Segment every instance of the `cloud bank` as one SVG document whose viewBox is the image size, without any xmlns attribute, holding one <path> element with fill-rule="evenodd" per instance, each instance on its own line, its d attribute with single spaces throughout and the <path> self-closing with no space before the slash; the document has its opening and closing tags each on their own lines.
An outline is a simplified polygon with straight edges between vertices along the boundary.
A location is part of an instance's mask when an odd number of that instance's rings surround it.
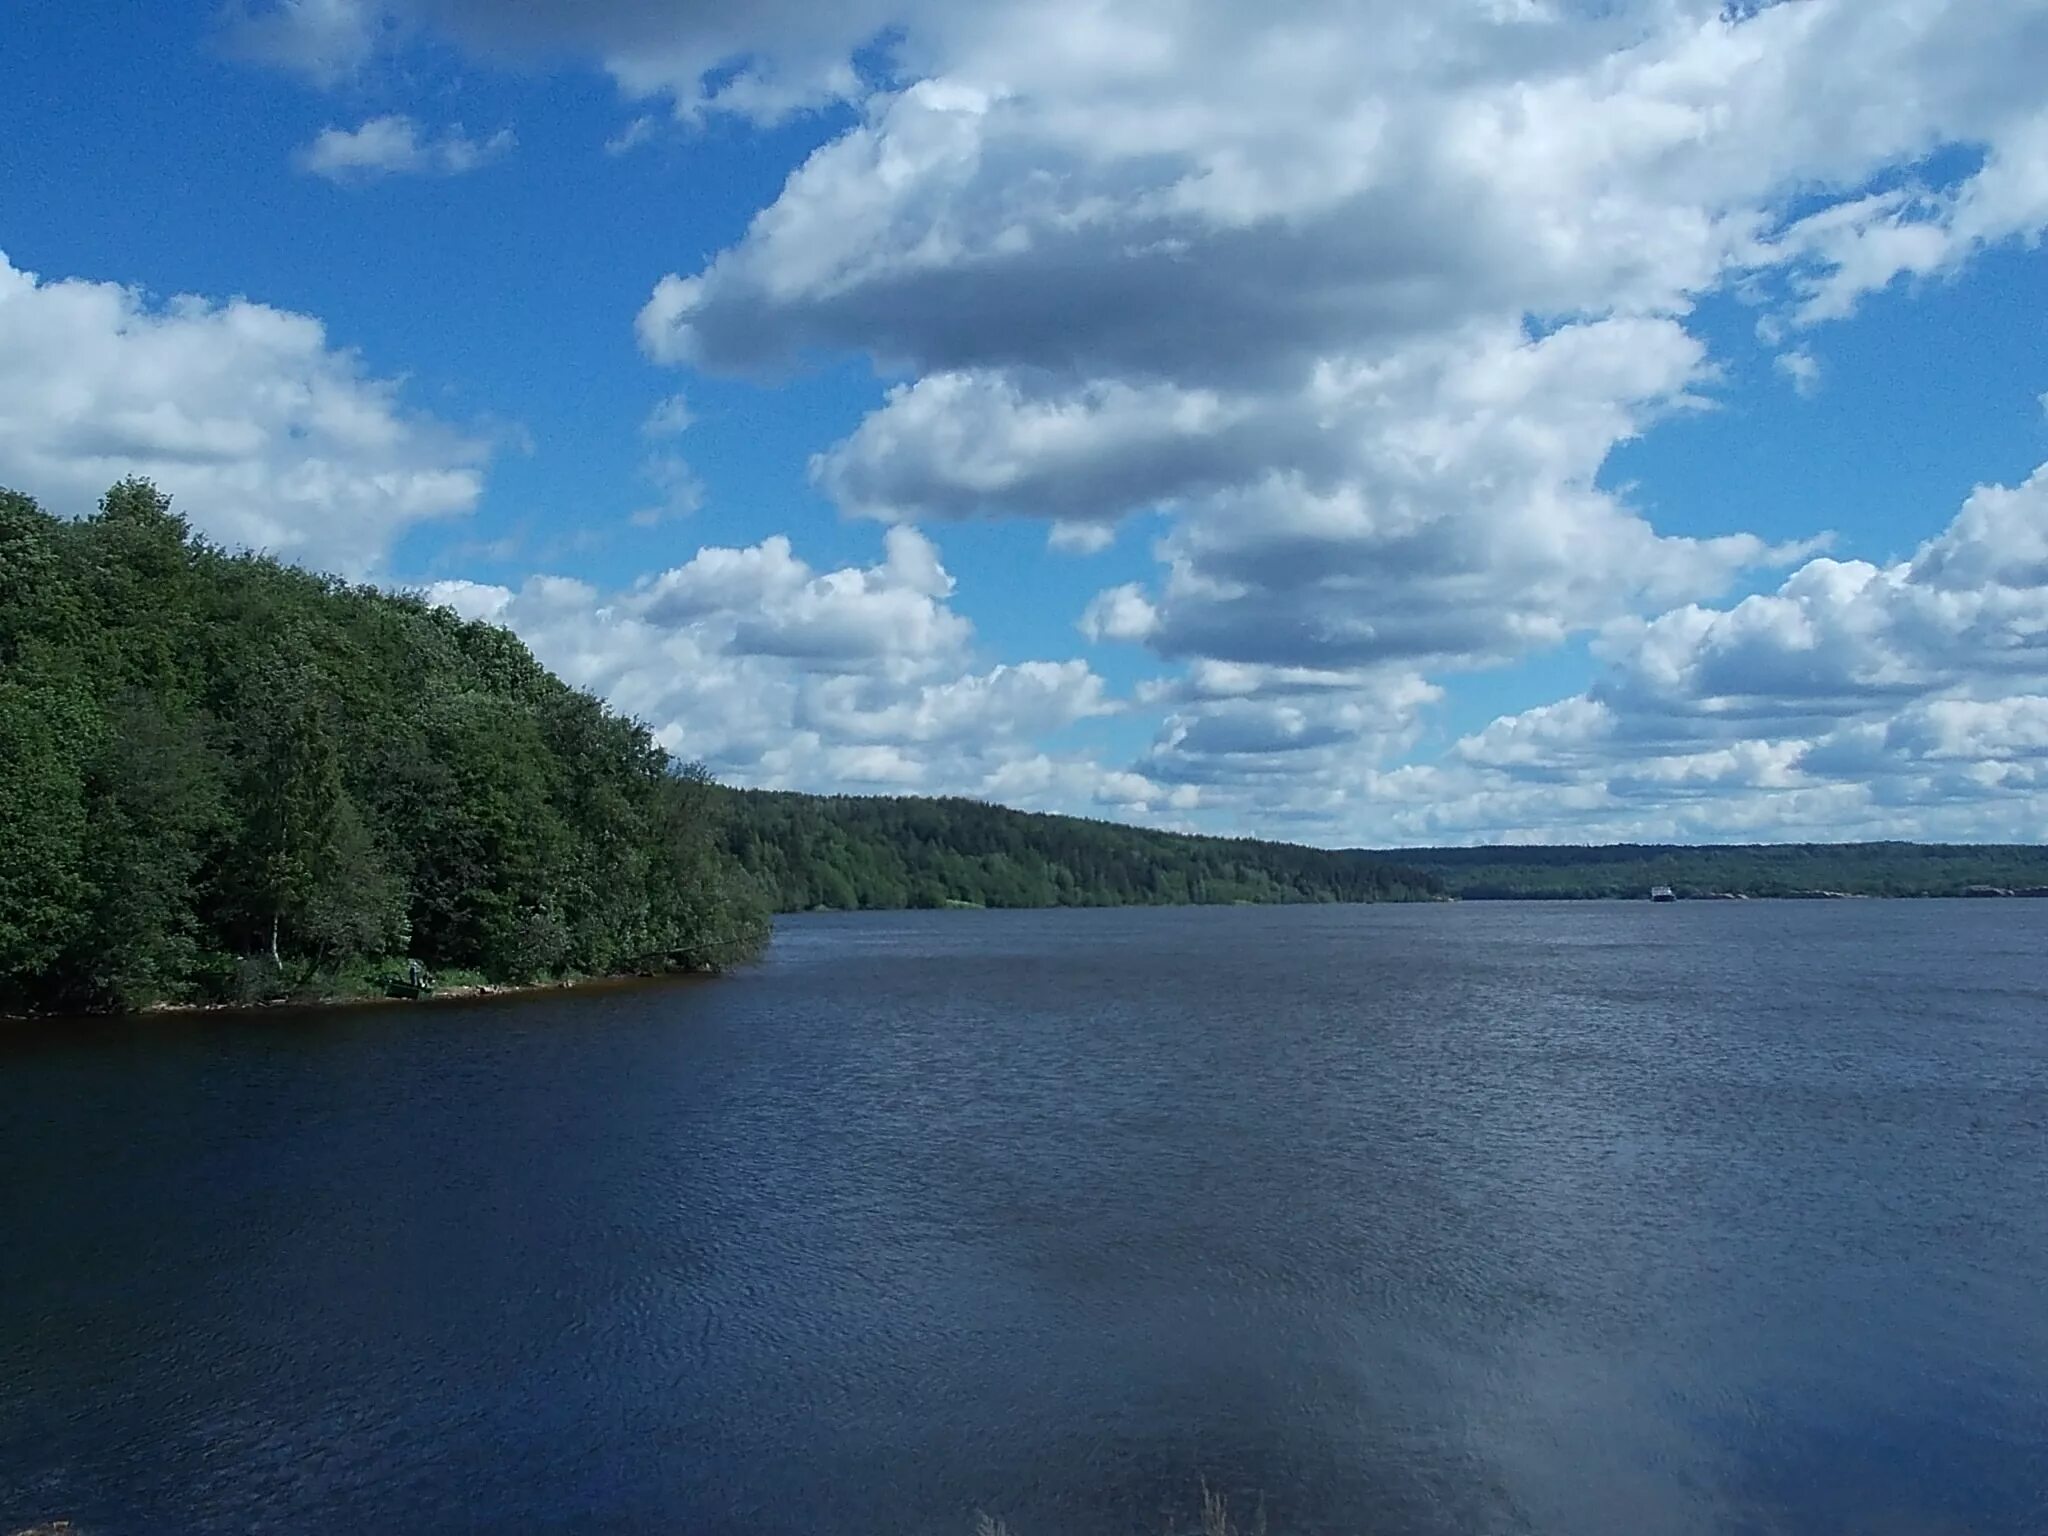
<svg viewBox="0 0 2048 1536">
<path fill-rule="evenodd" d="M 871 413 L 811 461 L 815 484 L 846 513 L 899 528 L 978 518 L 1038 519 L 1061 554 L 1099 553 L 1137 513 L 1165 518 L 1152 577 L 1110 585 L 1075 620 L 1089 644 L 1136 647 L 1171 678 L 1134 706 L 1157 711 L 1156 740 L 1126 771 L 1196 790 L 1207 814 L 1329 838 L 1853 828 L 1907 832 L 2017 825 L 2026 774 L 1978 767 L 1970 809 L 1872 765 L 1865 800 L 1823 773 L 1876 718 L 1818 714 L 1822 682 L 1941 712 L 1914 729 L 1959 749 L 1963 705 L 1985 743 L 2020 742 L 2029 676 L 2004 653 L 1954 652 L 1951 673 L 1907 687 L 1907 659 L 1800 652 L 1774 625 L 1820 624 L 1862 567 L 1813 559 L 1828 524 L 1790 545 L 1746 531 L 1737 507 L 1712 534 L 1674 536 L 1601 478 L 1615 450 L 1676 413 L 1712 408 L 1724 378 L 1696 320 L 1704 299 L 1740 296 L 1793 389 L 1824 387 L 1811 337 L 1891 288 L 1953 277 L 1990 248 L 2038 244 L 2048 221 L 2048 110 L 2039 87 L 2048 5 L 1947 0 L 1621 0 L 1595 7 L 1559 0 L 1143 0 L 686 7 L 659 0 L 296 0 L 240 14 L 246 45 L 323 79 L 435 39 L 481 58 L 585 58 L 611 73 L 634 112 L 774 120 L 825 103 L 849 114 L 730 245 L 653 281 L 634 328 L 655 364 L 765 378 L 822 357 L 866 356 L 887 385 Z M 1417 761 L 1447 685 L 1582 638 L 1612 671 L 1596 687 Z M 1717 613 L 1682 692 L 1650 709 L 1652 664 Z M 2027 590 L 1977 542 L 1977 598 Z M 2020 507 L 1992 536 L 2022 542 L 2040 501 L 2032 487 L 2000 492 Z M 1976 600 L 1922 572 L 1904 584 L 1943 612 Z M 1674 720 L 1714 717 L 1724 734 L 1643 748 Z M 1799 720 L 1756 703 L 1811 675 Z M 1532 754 L 1526 765 L 1487 756 L 1496 738 Z"/>
<path fill-rule="evenodd" d="M 459 581 L 438 583 L 427 594 L 468 616 L 511 625 L 561 674 L 650 722 L 663 746 L 738 781 L 770 788 L 833 784 L 852 791 L 966 793 L 1026 804 L 1170 821 L 1198 797 L 1130 770 L 1105 770 L 1082 753 L 1047 751 L 1046 738 L 1122 708 L 1100 677 L 1079 659 L 978 665 L 970 622 L 952 606 L 954 583 L 933 543 L 909 527 L 888 529 L 881 560 L 870 566 L 816 571 L 779 534 L 744 548 L 704 547 L 688 561 L 613 592 L 557 577 L 535 577 L 516 588 Z"/>
<path fill-rule="evenodd" d="M 447 425 L 404 408 L 397 383 L 369 375 L 357 355 L 331 346 L 319 320 L 237 298 L 219 302 L 186 294 L 159 303 L 134 288 L 85 280 L 46 281 L 0 257 L 0 483 L 27 492 L 60 514 L 85 511 L 119 477 L 144 475 L 172 494 L 202 533 L 226 545 L 256 549 L 355 576 L 379 575 L 395 539 L 414 524 L 468 513 L 481 493 L 485 446 Z"/>
</svg>

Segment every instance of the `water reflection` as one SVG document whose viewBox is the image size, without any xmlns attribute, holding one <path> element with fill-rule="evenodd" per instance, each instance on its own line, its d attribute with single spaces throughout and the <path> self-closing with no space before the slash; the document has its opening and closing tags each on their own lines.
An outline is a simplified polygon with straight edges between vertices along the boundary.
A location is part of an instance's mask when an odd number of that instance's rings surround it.
<svg viewBox="0 0 2048 1536">
<path fill-rule="evenodd" d="M 69 1514 L 90 1531 L 409 1530 L 966 1534 L 976 1509 L 1002 1512 L 1016 1536 L 1146 1532 L 1192 1516 L 1203 1477 L 1286 1532 L 2040 1531 L 2048 1482 L 2048 1228 L 2048 1006 L 2032 904 L 1713 905 L 905 915 L 792 922 L 761 972 L 722 983 L 478 1007 L 125 1028 L 13 1043 L 0 1076 L 0 1150 L 10 1174 L 0 1360 L 0 1519 Z"/>
</svg>

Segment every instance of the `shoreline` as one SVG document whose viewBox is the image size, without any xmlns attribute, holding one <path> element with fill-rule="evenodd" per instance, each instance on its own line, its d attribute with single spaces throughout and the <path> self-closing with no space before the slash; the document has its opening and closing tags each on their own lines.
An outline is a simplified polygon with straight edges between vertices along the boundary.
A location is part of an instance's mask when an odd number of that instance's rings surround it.
<svg viewBox="0 0 2048 1536">
<path fill-rule="evenodd" d="M 438 988 L 424 997 L 390 994 L 306 995 L 245 1002 L 159 1002 L 128 1012 L 80 1013 L 0 1013 L 0 1030 L 58 1022 L 107 1023 L 223 1016 L 252 1017 L 530 999 L 561 992 L 593 993 L 720 978 L 730 971 L 703 969 L 568 977 L 526 983 L 468 982 Z M 858 917 L 893 913 L 1038 912 L 1128 910 L 1203 910 L 1266 907 L 1493 905 L 1520 903 L 1549 906 L 1592 904 L 1653 905 L 1646 898 L 1634 895 L 1537 893 L 1482 895 L 1448 893 L 1423 900 L 1346 902 L 1122 903 L 1000 907 L 953 901 L 936 908 L 812 908 L 774 913 L 774 918 Z M 2048 888 L 1979 888 L 1967 891 L 1887 893 L 1831 890 L 1761 893 L 1705 892 L 1677 897 L 1671 904 L 1750 902 L 1807 902 L 2023 901 L 2048 897 Z"/>
<path fill-rule="evenodd" d="M 466 983 L 445 988 L 423 997 L 387 995 L 314 995 L 249 1002 L 164 1002 L 127 1012 L 81 1013 L 0 1014 L 0 1028 L 18 1028 L 62 1023 L 76 1025 L 169 1022 L 211 1017 L 232 1018 L 321 1014 L 494 1001 L 521 1001 L 561 992 L 601 992 L 715 979 L 723 973 L 702 970 L 562 978 L 530 983 Z"/>
</svg>

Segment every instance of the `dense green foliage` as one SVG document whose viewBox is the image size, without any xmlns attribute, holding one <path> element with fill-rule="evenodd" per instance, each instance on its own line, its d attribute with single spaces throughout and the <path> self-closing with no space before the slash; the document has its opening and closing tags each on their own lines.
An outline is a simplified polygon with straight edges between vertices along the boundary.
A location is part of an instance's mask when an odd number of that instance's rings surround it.
<svg viewBox="0 0 2048 1536">
<path fill-rule="evenodd" d="M 699 773 L 677 772 L 644 729 L 551 677 L 511 634 L 420 602 L 203 546 L 148 484 L 116 485 L 93 518 L 63 522 L 18 494 L 0 492 L 0 1010 L 126 1008 L 161 1000 L 236 999 L 314 988 L 409 958 L 502 981 L 732 963 L 756 951 L 767 931 L 759 896 L 719 849 L 722 797 Z"/>
<path fill-rule="evenodd" d="M 1870 843 L 1677 847 L 1640 845 L 1415 849 L 1395 855 L 1441 878 L 1451 893 L 1466 899 L 1545 899 L 1642 898 L 1654 885 L 1669 885 L 1681 897 L 1728 895 L 1787 897 L 1833 894 L 1899 897 L 2048 891 L 2048 847 Z"/>
<path fill-rule="evenodd" d="M 1004 907 L 1257 902 L 1351 902 L 1428 899 L 1442 894 L 1437 879 L 1372 855 L 1266 842 L 1178 835 L 1065 816 L 1021 812 L 970 800 L 893 797 L 833 797 L 731 790 L 735 810 L 727 822 L 728 848 L 771 894 L 778 910 L 931 908 L 955 904 Z"/>
<path fill-rule="evenodd" d="M 17 494 L 0 491 L 0 1011 L 134 1007 L 161 1000 L 232 1000 L 378 984 L 410 959 L 499 981 L 734 964 L 758 951 L 775 910 L 1466 899 L 1636 897 L 1663 883 L 1685 896 L 2048 894 L 2048 848 L 1885 844 L 1674 848 L 1646 846 L 1429 849 L 1386 854 L 1164 833 L 953 799 L 831 797 L 725 790 L 672 763 L 643 728 L 550 676 L 511 634 L 425 603 L 204 546 L 149 485 L 118 484 L 93 518 L 63 522 Z"/>
</svg>

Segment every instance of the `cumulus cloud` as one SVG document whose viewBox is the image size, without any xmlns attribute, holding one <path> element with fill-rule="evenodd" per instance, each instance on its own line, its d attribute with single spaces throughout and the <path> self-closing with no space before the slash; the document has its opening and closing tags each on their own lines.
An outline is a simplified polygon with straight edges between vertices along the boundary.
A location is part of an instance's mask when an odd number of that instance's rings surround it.
<svg viewBox="0 0 2048 1536">
<path fill-rule="evenodd" d="M 703 506 L 706 491 L 702 482 L 686 459 L 674 453 L 658 452 L 647 455 L 640 463 L 639 476 L 655 493 L 656 499 L 635 509 L 627 518 L 631 526 L 645 529 L 690 516 Z"/>
<path fill-rule="evenodd" d="M 650 722 L 665 746 L 741 782 L 774 787 L 894 789 L 986 795 L 1052 808 L 1167 816 L 1187 811 L 1196 797 L 1127 769 L 1105 768 L 1080 751 L 1050 754 L 1044 743 L 1072 725 L 1121 710 L 1102 679 L 1080 659 L 976 665 L 970 623 L 952 608 L 953 582 L 931 541 L 908 527 L 889 528 L 875 564 L 821 571 L 804 562 L 780 534 L 744 548 L 702 548 L 689 561 L 614 592 L 547 575 L 510 587 L 456 579 L 429 588 L 429 596 L 469 617 L 510 625 L 559 673 Z"/>
<path fill-rule="evenodd" d="M 639 321 L 653 358 L 743 371 L 818 350 L 855 349 L 910 375 L 852 435 L 813 462 L 818 484 L 850 511 L 885 518 L 1026 515 L 1097 527 L 1142 508 L 1171 513 L 1161 580 L 1105 591 L 1081 618 L 1090 639 L 1144 644 L 1169 661 L 1350 678 L 1311 701 L 1272 693 L 1193 704 L 1169 718 L 1147 764 L 1186 778 L 1259 785 L 1268 806 L 1331 808 L 1422 782 L 1363 768 L 1412 743 L 1434 673 L 1501 663 L 1643 610 L 1715 597 L 1756 568 L 1811 554 L 1746 535 L 1666 537 L 1598 478 L 1615 446 L 1712 394 L 1718 372 L 1685 321 L 1698 296 L 1741 281 L 1786 325 L 1817 324 L 1903 273 L 1940 273 L 1997 241 L 2039 237 L 2039 94 L 2012 61 L 2048 47 L 2043 9 L 1815 1 L 1797 6 L 1619 5 L 1595 14 L 1536 6 L 1127 7 L 1098 27 L 936 27 L 927 78 L 868 100 L 862 123 L 815 154 L 735 247 L 658 285 Z M 1952 142 L 1986 146 L 1978 167 L 1930 199 L 1866 188 Z M 1718 786 L 1792 772 L 1788 755 L 1751 744 L 1671 782 Z M 1803 347 L 1782 364 L 1803 391 L 1819 376 Z M 1809 212 L 1780 222 L 1795 192 Z"/>
<path fill-rule="evenodd" d="M 1613 320 L 1567 327 L 1535 341 L 1516 331 L 1431 349 L 1412 348 L 1377 366 L 1325 370 L 1314 386 L 1316 409 L 1342 423 L 1345 463 L 1329 472 L 1274 466 L 1244 485 L 1192 499 L 1162 547 L 1169 567 L 1140 638 L 1162 654 L 1286 666 L 1346 668 L 1397 660 L 1463 668 L 1508 659 L 1645 604 L 1722 591 L 1741 570 L 1794 555 L 1743 534 L 1704 539 L 1664 537 L 1595 480 L 1609 450 L 1659 411 L 1680 406 L 1702 366 L 1699 345 L 1670 320 Z"/>
<path fill-rule="evenodd" d="M 668 445 L 646 452 L 639 465 L 639 478 L 655 491 L 657 499 L 634 510 L 627 519 L 633 527 L 645 529 L 686 517 L 700 510 L 705 500 L 705 487 L 687 460 Z M 695 419 L 684 395 L 677 393 L 658 401 L 641 423 L 640 434 L 651 444 L 668 444 L 688 432 Z"/>
<path fill-rule="evenodd" d="M 1790 381 L 1796 392 L 1803 397 L 1811 397 L 1819 392 L 1822 378 L 1822 366 L 1811 352 L 1802 348 L 1779 354 L 1773 361 L 1777 371 Z"/>
<path fill-rule="evenodd" d="M 984 512 L 1052 517 L 1071 524 L 1117 517 L 1138 505 L 1157 503 L 1233 482 L 1254 454 L 1285 452 L 1287 437 L 1299 448 L 1312 448 L 1320 436 L 1308 420 L 1290 428 L 1259 400 L 1160 385 L 1098 384 L 1056 399 L 1030 398 L 1015 383 L 988 373 L 942 373 L 894 389 L 848 440 L 813 460 L 813 476 L 840 505 L 859 514 L 880 517 L 964 517 Z"/>
<path fill-rule="evenodd" d="M 1136 583 L 1127 583 L 1100 593 L 1085 610 L 1078 625 L 1090 640 L 1145 641 L 1156 631 L 1160 620 L 1157 611 Z"/>
<path fill-rule="evenodd" d="M 898 6 L 878 0 L 850 0 L 824 7 L 801 0 L 756 0 L 745 6 L 679 6 L 672 0 L 532 0 L 513 6 L 497 0 L 232 0 L 226 14 L 227 36 L 241 54 L 330 84 L 427 34 L 447 38 L 484 57 L 516 63 L 538 56 L 566 53 L 601 63 L 632 97 L 668 96 L 679 118 L 723 110 L 770 122 L 801 108 L 847 99 L 862 87 L 851 55 L 899 20 Z"/>
<path fill-rule="evenodd" d="M 1312 841 L 1410 845 L 1436 842 L 1890 838 L 2035 841 L 2048 813 L 2048 465 L 2019 485 L 1978 488 L 1942 532 L 1893 565 L 1815 556 L 1773 588 L 1721 607 L 1687 602 L 1650 617 L 1613 620 L 1593 642 L 1601 673 L 1585 692 L 1500 717 L 1432 760 L 1414 760 L 1443 692 L 1417 672 L 1394 664 L 1344 671 L 1198 659 L 1181 676 L 1140 689 L 1138 703 L 1165 711 L 1159 736 L 1137 766 L 1157 783 L 1199 785 L 1205 823 L 1287 829 Z M 1148 637 L 1160 620 L 1133 588 L 1107 594 L 1090 613 L 1094 631 Z"/>
<path fill-rule="evenodd" d="M 1052 523 L 1047 532 L 1047 548 L 1059 553 L 1083 556 L 1104 552 L 1115 543 L 1116 532 L 1113 526 L 1101 523 L 1060 519 Z"/>
<path fill-rule="evenodd" d="M 2021 486 L 1979 488 L 1942 533 L 1893 566 L 1816 558 L 1776 589 L 1721 609 L 1692 605 L 1612 627 L 1596 645 L 1606 671 L 1587 693 L 1500 719 L 1461 742 L 1435 779 L 1501 832 L 1538 817 L 1541 797 L 1567 791 L 1588 827 L 1662 827 L 1677 835 L 1714 836 L 1760 829 L 1803 833 L 2036 838 L 2048 807 L 2048 465 Z"/>
<path fill-rule="evenodd" d="M 1374 762 L 1412 746 L 1420 710 L 1441 698 L 1441 691 L 1418 677 L 1396 673 L 1377 680 L 1360 679 L 1339 690 L 1264 690 L 1254 695 L 1208 700 L 1169 714 L 1142 767 L 1170 782 L 1255 781 L 1269 777 L 1290 778 L 1306 770 L 1338 768 L 1343 760 Z"/>
<path fill-rule="evenodd" d="M 1948 139 L 1991 143 L 1984 167 L 1952 193 L 1958 242 L 1995 240 L 2036 228 L 2038 105 L 2023 58 L 2038 58 L 2048 35 L 2038 8 L 1809 0 L 1732 19 L 1718 3 L 1637 0 L 1592 12 L 1485 4 L 1127 5 L 1111 20 L 1061 0 L 908 19 L 904 55 L 925 77 L 867 100 L 866 121 L 813 156 L 737 247 L 658 290 L 644 334 L 657 355 L 742 367 L 805 346 L 858 348 L 929 373 L 968 366 L 1046 369 L 1078 380 L 1265 376 L 1319 355 L 1501 313 L 1674 312 L 1737 264 L 1797 262 L 1832 292 L 1868 284 L 1876 269 L 1845 272 L 1846 250 L 1819 237 L 1838 208 L 1775 232 L 1772 202 L 1793 186 L 1851 187 Z"/>
<path fill-rule="evenodd" d="M 295 155 L 300 170 L 338 183 L 353 184 L 390 176 L 450 176 L 468 173 L 510 152 L 517 142 L 509 128 L 482 139 L 469 138 L 457 124 L 436 136 L 422 136 L 418 124 L 405 115 L 387 115 L 369 119 L 353 130 L 329 126 Z"/>
<path fill-rule="evenodd" d="M 677 393 L 664 398 L 655 405 L 644 420 L 641 429 L 643 435 L 653 440 L 680 436 L 692 426 L 695 418 L 684 395 Z"/>
<path fill-rule="evenodd" d="M 1736 8 L 1665 0 L 1587 10 L 1486 4 L 1128 5 L 1113 17 L 1047 0 L 1034 6 L 903 16 L 908 84 L 863 95 L 861 121 L 812 155 L 737 243 L 694 272 L 663 278 L 638 317 L 642 347 L 657 360 L 739 372 L 850 349 L 908 376 L 850 436 L 813 460 L 816 482 L 847 511 L 889 520 L 1034 515 L 1075 530 L 1154 508 L 1173 516 L 1158 583 L 1106 593 L 1083 620 L 1090 636 L 1141 641 L 1168 658 L 1343 669 L 1405 661 L 1453 670 L 1503 662 L 1636 610 L 1717 595 L 1754 567 L 1797 557 L 1749 535 L 1668 538 L 1597 480 L 1614 446 L 1713 392 L 1718 370 L 1685 323 L 1698 296 L 1741 281 L 1783 326 L 1816 322 L 1896 275 L 1872 241 L 1887 218 L 1941 244 L 1910 267 L 1936 271 L 1995 241 L 2037 235 L 2038 93 L 2012 59 L 2048 45 L 2041 7 L 1969 13 L 1929 0 Z M 1872 182 L 1957 141 L 1987 145 L 1981 163 L 1914 216 Z M 1818 376 L 1803 348 L 1782 364 L 1803 389 Z"/>
<path fill-rule="evenodd" d="M 627 125 L 605 141 L 604 149 L 607 154 L 614 156 L 624 155 L 650 141 L 659 126 L 653 117 L 643 115 L 632 119 Z"/>
<path fill-rule="evenodd" d="M 1794 224 L 1775 241 L 1774 252 L 1797 257 L 1802 265 L 1791 280 L 1801 299 L 1795 317 L 1802 325 L 1848 317 L 1867 294 L 1883 290 L 1899 280 L 1951 275 L 1971 258 L 1991 246 L 2019 239 L 2037 245 L 2048 220 L 2048 108 L 2000 126 L 1979 169 L 1951 188 L 1934 189 L 1918 186 L 1884 191 L 1819 211 Z M 2048 34 L 2035 17 L 2031 46 L 2048 46 Z"/>
<path fill-rule="evenodd" d="M 377 48 L 389 16 L 378 7 L 355 0 L 277 0 L 271 4 L 252 4 L 247 0 L 233 0 L 223 9 L 227 37 L 234 50 L 246 58 L 297 71 L 325 84 L 336 83 L 365 64 Z"/>
<path fill-rule="evenodd" d="M 1730 520 L 1695 537 L 1673 537 L 1602 477 L 1615 449 L 1673 413 L 1712 407 L 1723 378 L 1692 317 L 1703 297 L 1740 291 L 1794 388 L 1818 384 L 1810 333 L 1897 284 L 1946 278 L 1995 245 L 2038 241 L 2048 224 L 2048 116 L 2039 90 L 2048 5 L 1924 0 L 1622 0 L 1596 5 L 1491 0 L 1027 1 L 997 7 L 916 0 L 685 8 L 660 0 L 288 0 L 242 18 L 277 57 L 316 74 L 427 34 L 487 57 L 566 53 L 599 62 L 639 104 L 769 119 L 831 101 L 846 115 L 732 245 L 655 281 L 634 326 L 654 362 L 747 376 L 851 352 L 891 382 L 866 420 L 811 461 L 814 483 L 844 510 L 901 531 L 975 517 L 1041 518 L 1055 551 L 1089 553 L 1134 514 L 1163 518 L 1156 573 L 1103 591 L 1078 618 L 1091 643 L 1142 646 L 1173 672 L 1149 696 L 1161 726 L 1137 778 L 1194 791 L 1201 816 L 1293 817 L 1318 836 L 1377 825 L 1402 838 L 1538 825 L 1678 831 L 1722 805 L 1771 827 L 1874 825 L 1880 812 L 1813 765 L 1866 746 L 1875 710 L 2027 698 L 2031 648 L 2005 620 L 2029 601 L 1976 537 L 1921 551 L 1907 575 L 1768 543 Z M 1459 745 L 1443 763 L 1399 763 L 1426 739 L 1443 679 L 1595 634 L 1607 673 L 1597 689 Z M 793 574 L 766 541 L 731 579 L 792 581 L 817 611 L 753 655 L 811 668 L 864 632 L 836 606 L 872 573 Z M 863 773 L 904 775 L 913 760 L 901 740 L 846 745 Z M 1999 516 L 1992 493 L 1961 520 Z"/>
<path fill-rule="evenodd" d="M 648 579 L 633 591 L 624 607 L 639 621 L 702 637 L 713 624 L 719 652 L 732 657 L 778 657 L 819 673 L 874 674 L 902 684 L 963 659 L 972 627 L 945 603 L 953 584 L 930 541 L 906 526 L 887 531 L 885 558 L 876 566 L 817 573 L 795 555 L 788 537 L 778 534 L 748 548 L 706 548 L 685 564 Z"/>
<path fill-rule="evenodd" d="M 218 302 L 186 295 L 159 304 L 132 287 L 82 280 L 46 281 L 0 257 L 0 483 L 26 491 L 59 513 L 87 510 L 114 480 L 145 475 L 178 499 L 180 510 L 210 538 L 357 575 L 376 574 L 397 535 L 418 522 L 469 512 L 481 492 L 484 446 L 440 423 L 403 408 L 397 383 L 372 377 L 353 353 L 332 347 L 319 320 L 240 299 Z"/>
</svg>

